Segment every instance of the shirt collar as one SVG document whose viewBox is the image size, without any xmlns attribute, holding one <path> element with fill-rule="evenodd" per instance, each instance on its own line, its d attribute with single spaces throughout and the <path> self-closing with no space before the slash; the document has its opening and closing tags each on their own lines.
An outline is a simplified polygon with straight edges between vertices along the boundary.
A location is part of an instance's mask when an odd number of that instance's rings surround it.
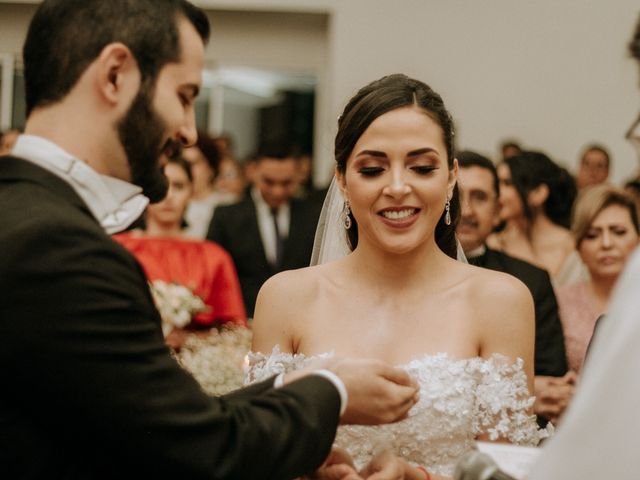
<svg viewBox="0 0 640 480">
<path fill-rule="evenodd" d="M 29 161 L 45 169 L 66 181 L 84 201 L 92 214 L 109 234 L 116 233 L 123 230 L 133 223 L 143 212 L 149 202 L 142 192 L 141 188 L 132 184 L 116 178 L 99 174 L 86 163 L 76 158 L 54 143 L 41 137 L 26 134 L 19 136 L 11 154 Z"/>
<path fill-rule="evenodd" d="M 485 244 L 481 245 L 475 249 L 465 254 L 468 259 L 479 257 L 485 254 L 487 249 Z"/>
</svg>

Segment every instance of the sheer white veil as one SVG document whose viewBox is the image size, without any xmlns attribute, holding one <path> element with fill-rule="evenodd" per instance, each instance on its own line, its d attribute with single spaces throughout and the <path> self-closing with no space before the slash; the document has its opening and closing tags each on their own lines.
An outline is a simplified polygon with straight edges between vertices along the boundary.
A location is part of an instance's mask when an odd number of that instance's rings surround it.
<svg viewBox="0 0 640 480">
<path fill-rule="evenodd" d="M 344 198 L 338 184 L 335 175 L 331 183 L 324 201 L 316 230 L 310 265 L 312 266 L 327 263 L 344 257 L 351 252 L 348 242 L 346 230 L 344 228 L 343 216 L 344 204 Z M 468 263 L 460 243 L 456 238 L 457 248 L 457 260 Z"/>
</svg>

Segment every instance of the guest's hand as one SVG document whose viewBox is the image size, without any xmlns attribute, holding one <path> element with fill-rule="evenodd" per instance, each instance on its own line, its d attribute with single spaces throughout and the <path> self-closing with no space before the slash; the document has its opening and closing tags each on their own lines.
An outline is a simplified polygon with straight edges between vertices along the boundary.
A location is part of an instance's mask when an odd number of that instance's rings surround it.
<svg viewBox="0 0 640 480">
<path fill-rule="evenodd" d="M 550 420 L 553 424 L 557 424 L 570 402 L 574 393 L 577 376 L 575 372 L 570 371 L 562 377 L 540 376 L 535 376 L 535 392 L 536 398 L 534 406 L 534 410 L 536 414 L 543 416 Z"/>
<path fill-rule="evenodd" d="M 313 474 L 307 478 L 311 480 L 364 480 L 357 472 L 352 460 L 348 453 L 340 448 L 333 447 L 325 463 Z"/>
<path fill-rule="evenodd" d="M 371 425 L 394 422 L 400 420 L 406 416 L 409 410 L 418 400 L 419 389 L 416 381 L 403 370 L 392 367 L 384 362 L 376 360 L 354 359 L 343 359 L 336 362 L 328 367 L 344 382 L 349 397 L 347 408 L 342 417 L 341 423 Z"/>
</svg>

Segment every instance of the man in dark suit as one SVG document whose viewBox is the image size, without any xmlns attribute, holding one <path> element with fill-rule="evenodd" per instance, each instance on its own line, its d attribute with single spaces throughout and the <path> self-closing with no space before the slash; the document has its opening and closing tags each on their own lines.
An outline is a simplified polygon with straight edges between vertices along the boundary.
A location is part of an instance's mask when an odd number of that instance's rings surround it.
<svg viewBox="0 0 640 480">
<path fill-rule="evenodd" d="M 485 243 L 486 239 L 498 224 L 498 213 L 499 183 L 495 167 L 490 160 L 476 153 L 467 151 L 458 153 L 459 174 L 458 179 L 461 202 L 461 218 L 456 231 L 457 236 L 470 263 L 479 266 L 511 274 L 519 279 L 529 288 L 534 300 L 536 325 L 535 348 L 535 359 L 536 413 L 554 420 L 564 404 L 569 400 L 573 390 L 573 375 L 567 373 L 567 364 L 561 323 L 559 319 L 557 302 L 549 276 L 547 272 L 527 262 L 512 257 L 502 252 L 489 249 Z"/>
<path fill-rule="evenodd" d="M 406 374 L 377 361 L 332 360 L 319 369 L 276 377 L 220 398 L 207 397 L 193 378 L 179 367 L 164 344 L 159 317 L 139 263 L 106 234 L 125 228 L 138 217 L 148 201 L 140 192 L 157 201 L 166 193 L 166 181 L 159 164 L 160 153 L 177 154 L 182 145 L 195 142 L 193 103 L 199 87 L 209 23 L 203 12 L 182 0 L 45 0 L 34 16 L 25 42 L 24 58 L 28 116 L 25 135 L 19 137 L 10 155 L 0 158 L 0 327 L 1 339 L 0 462 L 3 478 L 106 478 L 285 479 L 296 477 L 317 467 L 329 452 L 338 422 L 375 423 L 400 419 L 415 401 L 416 387 Z"/>
<path fill-rule="evenodd" d="M 259 289 L 268 278 L 281 271 L 309 266 L 317 222 L 322 204 L 320 202 L 293 198 L 298 182 L 298 166 L 295 158 L 285 151 L 262 151 L 257 158 L 254 173 L 254 185 L 247 197 L 239 203 L 217 208 L 211 222 L 207 238 L 218 243 L 230 253 L 234 261 L 241 286 L 247 314 L 252 318 Z"/>
</svg>

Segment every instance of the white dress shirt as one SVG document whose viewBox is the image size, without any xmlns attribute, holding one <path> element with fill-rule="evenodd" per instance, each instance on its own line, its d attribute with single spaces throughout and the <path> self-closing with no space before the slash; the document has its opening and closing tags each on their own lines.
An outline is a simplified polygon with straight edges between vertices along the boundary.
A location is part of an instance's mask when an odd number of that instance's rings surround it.
<svg viewBox="0 0 640 480">
<path fill-rule="evenodd" d="M 86 163 L 70 154 L 54 143 L 42 137 L 24 134 L 19 136 L 12 150 L 12 155 L 29 161 L 47 170 L 67 182 L 83 200 L 91 212 L 108 234 L 112 234 L 123 230 L 140 217 L 149 202 L 142 192 L 141 188 L 125 181 L 98 173 Z"/>
<path fill-rule="evenodd" d="M 276 234 L 271 207 L 266 203 L 258 189 L 254 188 L 251 191 L 252 198 L 256 207 L 258 225 L 267 260 L 272 265 L 276 263 Z M 289 236 L 290 217 L 290 205 L 287 203 L 280 206 L 277 213 L 277 222 L 280 235 L 284 240 Z"/>
</svg>

